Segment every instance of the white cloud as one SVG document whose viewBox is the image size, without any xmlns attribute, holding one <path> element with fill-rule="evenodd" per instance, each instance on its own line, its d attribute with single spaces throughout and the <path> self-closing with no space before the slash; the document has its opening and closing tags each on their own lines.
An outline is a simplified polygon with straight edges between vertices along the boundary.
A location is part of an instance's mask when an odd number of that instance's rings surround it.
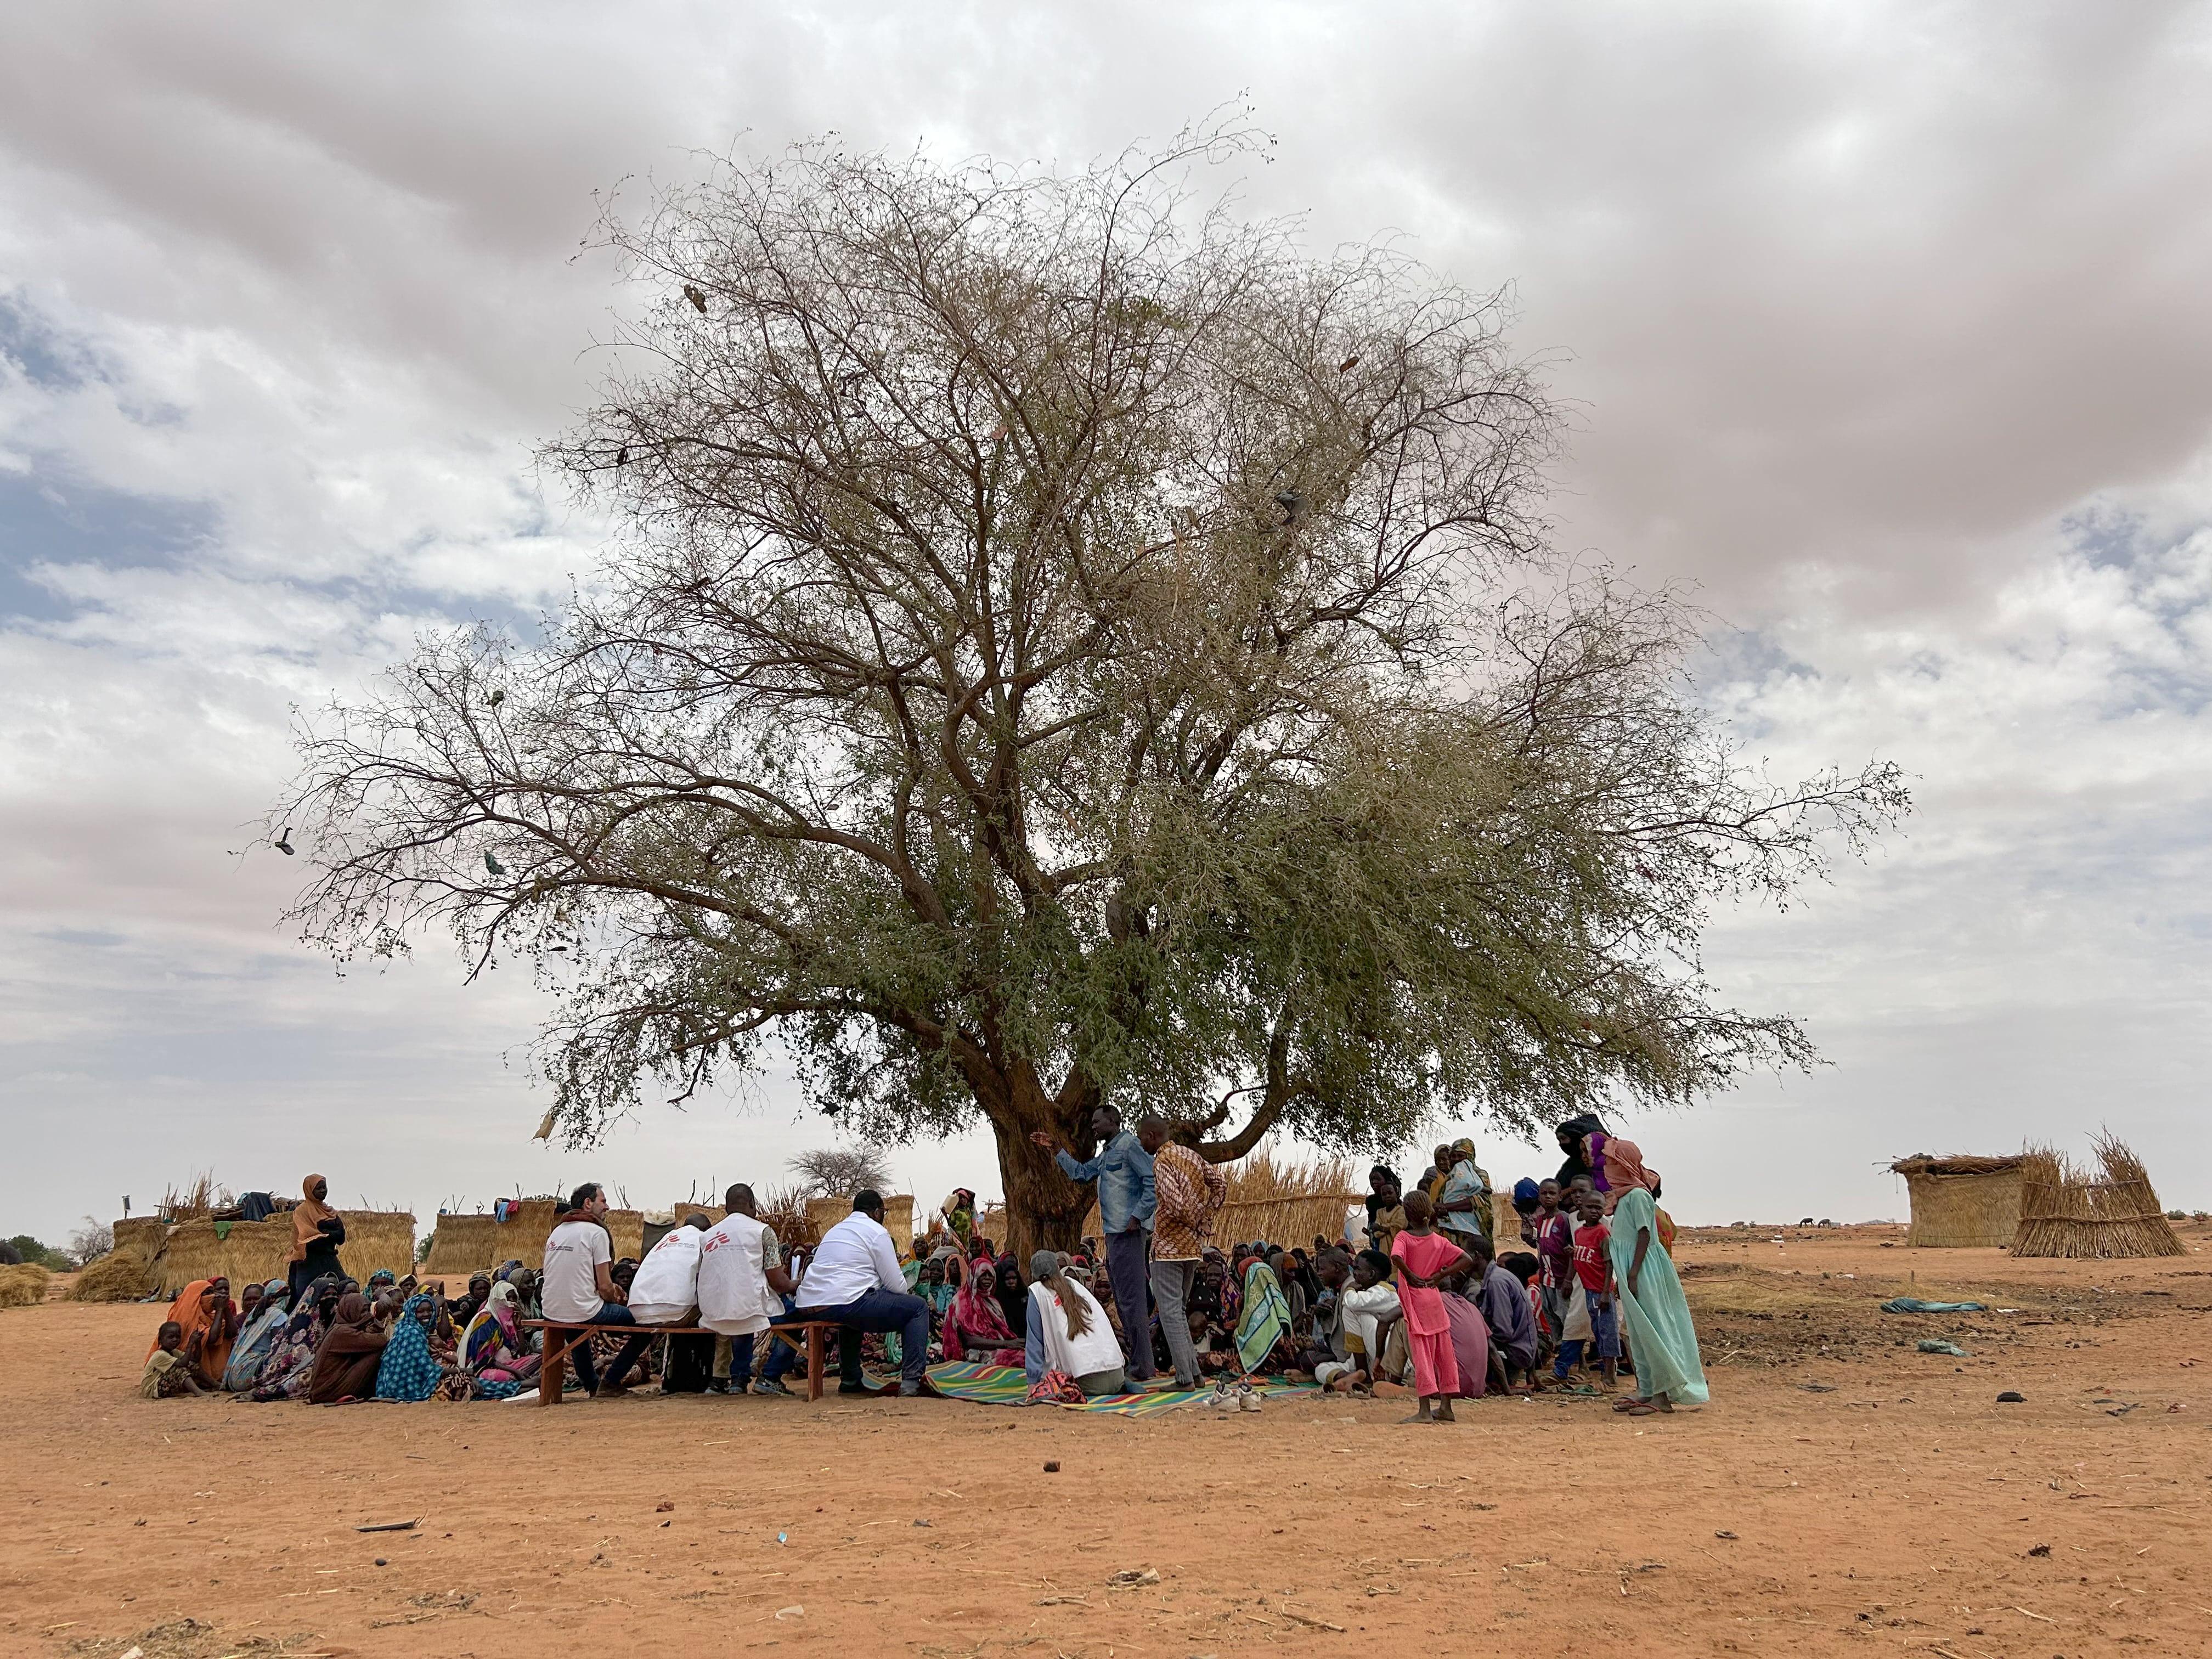
<svg viewBox="0 0 2212 1659">
<path fill-rule="evenodd" d="M 579 243 L 601 190 L 691 167 L 687 152 L 840 130 L 854 141 L 1079 160 L 1173 128 L 1243 88 L 1281 144 L 1244 186 L 1255 211 L 1309 211 L 1315 245 L 1395 228 L 1423 258 L 1477 287 L 1516 280 L 1527 348 L 1552 350 L 1579 428 L 1559 501 L 1562 537 L 1658 578 L 1690 577 L 1745 636 L 1719 641 L 1707 694 L 1783 771 L 1887 754 L 1921 776 L 1912 831 L 1790 912 L 1727 917 L 1712 938 L 1712 969 L 1746 1004 L 1801 1013 L 1836 1064 L 1638 1130 L 1686 1218 L 1900 1211 L 1878 1160 L 1914 1148 L 1993 1150 L 2106 1123 L 2138 1138 L 2174 1198 L 2200 1202 L 2195 1080 L 2203 1073 L 2208 674 L 2212 676 L 2212 11 L 2201 4 L 1984 11 L 1916 6 L 1066 8 L 386 7 L 354 14 L 85 3 L 15 11 L 0 27 L 1 350 L 0 541 L 0 1109 L 25 1226 L 43 1233 L 204 1164 L 249 1185 L 326 1166 L 340 1187 L 416 1203 L 600 1173 L 659 1201 L 825 1139 L 772 1080 L 758 1115 L 657 1114 L 587 1162 L 523 1143 L 538 1109 L 512 1066 L 539 1002 L 513 981 L 465 988 L 438 946 L 389 975 L 338 979 L 276 928 L 293 869 L 228 854 L 285 775 L 288 708 L 352 685 L 448 617 L 532 615 L 588 572 L 599 531 L 544 494 L 528 457 L 589 396 L 607 310 L 628 301 Z M 986 1141 L 901 1155 L 925 1195 L 990 1180 Z M 1499 1152 L 1494 1174 L 1539 1167 L 1537 1152 Z"/>
</svg>

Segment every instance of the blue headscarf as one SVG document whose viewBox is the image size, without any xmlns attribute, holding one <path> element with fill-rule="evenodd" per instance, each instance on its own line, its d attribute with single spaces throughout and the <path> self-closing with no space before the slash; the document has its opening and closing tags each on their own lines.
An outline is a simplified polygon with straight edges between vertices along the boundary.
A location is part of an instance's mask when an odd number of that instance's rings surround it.
<svg viewBox="0 0 2212 1659">
<path fill-rule="evenodd" d="M 429 1351 L 428 1329 L 415 1316 L 433 1307 L 433 1298 L 425 1293 L 410 1298 L 390 1334 L 378 1370 L 375 1395 L 379 1400 L 410 1402 L 426 1401 L 436 1391 L 442 1370 Z"/>
</svg>

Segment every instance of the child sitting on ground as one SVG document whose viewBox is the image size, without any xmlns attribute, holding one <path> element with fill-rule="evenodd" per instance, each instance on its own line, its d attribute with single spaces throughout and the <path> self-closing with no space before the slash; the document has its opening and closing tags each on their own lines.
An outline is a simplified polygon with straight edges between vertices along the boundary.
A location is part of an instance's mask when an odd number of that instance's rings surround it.
<svg viewBox="0 0 2212 1659">
<path fill-rule="evenodd" d="M 1577 1190 L 1577 1204 L 1580 1222 L 1572 1234 L 1576 1278 L 1573 1296 L 1554 1368 L 1555 1377 L 1562 1382 L 1587 1350 L 1599 1361 L 1607 1389 L 1614 1384 L 1620 1353 L 1618 1321 L 1614 1305 L 1608 1231 L 1603 1221 L 1603 1202 L 1593 1191 Z"/>
<path fill-rule="evenodd" d="M 1535 1328 L 1525 1288 L 1520 1280 L 1495 1260 L 1494 1248 L 1487 1239 L 1479 1239 L 1472 1250 L 1477 1271 L 1474 1297 L 1490 1332 L 1489 1360 L 1492 1383 L 1498 1392 L 1527 1394 L 1532 1391 L 1537 1346 Z"/>
<path fill-rule="evenodd" d="M 158 1328 L 156 1347 L 149 1354 L 140 1383 L 140 1395 L 146 1399 L 168 1398 L 185 1394 L 204 1395 L 213 1391 L 198 1383 L 183 1352 L 184 1333 L 180 1322 L 169 1320 Z"/>
<path fill-rule="evenodd" d="M 1355 1368 L 1347 1383 L 1352 1393 L 1370 1392 L 1374 1382 L 1380 1378 L 1387 1333 L 1402 1316 L 1397 1292 L 1387 1281 L 1392 1271 L 1389 1257 L 1372 1248 L 1360 1251 L 1352 1264 L 1351 1286 L 1340 1297 L 1346 1346 Z"/>
</svg>

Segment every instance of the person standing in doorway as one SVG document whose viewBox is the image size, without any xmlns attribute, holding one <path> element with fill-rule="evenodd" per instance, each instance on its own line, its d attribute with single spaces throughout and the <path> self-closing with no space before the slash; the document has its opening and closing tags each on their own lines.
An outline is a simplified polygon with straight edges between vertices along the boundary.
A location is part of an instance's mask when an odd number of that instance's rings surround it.
<svg viewBox="0 0 2212 1659">
<path fill-rule="evenodd" d="M 1092 1158 L 1081 1162 L 1046 1132 L 1034 1132 L 1030 1139 L 1038 1146 L 1054 1152 L 1057 1166 L 1074 1182 L 1097 1182 L 1109 1278 L 1121 1324 L 1128 1380 L 1141 1384 L 1154 1375 L 1150 1334 L 1150 1310 L 1146 1281 L 1151 1230 L 1156 1207 L 1154 1160 L 1136 1135 L 1124 1128 L 1117 1109 L 1103 1103 L 1092 1113 L 1091 1129 L 1098 1151 Z"/>
<path fill-rule="evenodd" d="M 1177 1389 L 1192 1389 L 1200 1385 L 1199 1364 L 1188 1326 L 1188 1304 L 1213 1218 L 1225 1203 L 1227 1185 L 1224 1172 L 1190 1147 L 1170 1140 L 1166 1123 L 1150 1115 L 1140 1121 L 1137 1133 L 1140 1146 L 1152 1158 L 1156 1203 L 1149 1285 L 1176 1373 Z"/>
</svg>

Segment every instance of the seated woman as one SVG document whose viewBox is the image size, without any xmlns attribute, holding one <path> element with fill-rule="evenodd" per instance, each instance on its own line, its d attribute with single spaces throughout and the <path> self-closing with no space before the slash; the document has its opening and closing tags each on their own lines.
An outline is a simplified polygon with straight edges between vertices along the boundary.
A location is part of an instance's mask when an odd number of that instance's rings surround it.
<svg viewBox="0 0 2212 1659">
<path fill-rule="evenodd" d="M 446 1370 L 431 1336 L 436 1312 L 434 1298 L 425 1293 L 409 1298 L 384 1347 L 375 1377 L 374 1397 L 383 1401 L 413 1402 L 426 1401 L 437 1393 Z M 445 1347 L 444 1358 L 451 1358 L 451 1346 Z"/>
<path fill-rule="evenodd" d="M 303 1287 L 300 1302 L 272 1345 L 270 1354 L 258 1372 L 251 1398 L 257 1402 L 305 1399 L 313 1374 L 316 1352 L 333 1319 L 341 1295 L 337 1283 L 326 1278 Z"/>
<path fill-rule="evenodd" d="M 1242 1268 L 1243 1304 L 1234 1337 L 1238 1365 L 1244 1376 L 1281 1373 L 1294 1359 L 1291 1307 L 1273 1272 L 1263 1257 L 1255 1254 L 1244 1259 Z"/>
<path fill-rule="evenodd" d="M 172 1306 L 171 1317 L 181 1330 L 179 1354 L 201 1390 L 220 1390 L 239 1330 L 236 1310 L 228 1296 L 228 1279 L 220 1277 L 191 1282 L 179 1293 Z M 149 1360 L 160 1347 L 159 1334 L 146 1355 Z"/>
<path fill-rule="evenodd" d="M 491 1286 L 485 1308 L 472 1318 L 461 1340 L 461 1364 L 471 1381 L 474 1398 L 507 1399 L 538 1379 L 541 1356 L 531 1351 L 526 1335 L 518 1329 L 519 1297 L 513 1284 L 503 1281 Z"/>
<path fill-rule="evenodd" d="M 357 1292 L 340 1298 L 331 1324 L 319 1345 L 307 1393 L 311 1404 L 335 1404 L 368 1399 L 374 1395 L 377 1375 L 389 1337 L 372 1316 L 367 1300 Z"/>
<path fill-rule="evenodd" d="M 258 1384 L 259 1376 L 281 1339 L 289 1317 L 287 1280 L 279 1279 L 248 1289 L 260 1291 L 253 1316 L 246 1320 L 222 1376 L 222 1388 L 232 1392 L 248 1392 Z"/>
<path fill-rule="evenodd" d="M 1085 1398 L 1126 1392 L 1123 1352 L 1097 1297 L 1065 1271 L 1055 1251 L 1040 1249 L 1032 1255 L 1024 1368 L 1034 1399 L 1049 1373 L 1066 1377 Z"/>
<path fill-rule="evenodd" d="M 1024 1351 L 996 1298 L 997 1270 L 990 1261 L 978 1259 L 954 1297 L 943 1322 L 941 1346 L 947 1361 L 1012 1366 L 1024 1363 Z"/>
</svg>

